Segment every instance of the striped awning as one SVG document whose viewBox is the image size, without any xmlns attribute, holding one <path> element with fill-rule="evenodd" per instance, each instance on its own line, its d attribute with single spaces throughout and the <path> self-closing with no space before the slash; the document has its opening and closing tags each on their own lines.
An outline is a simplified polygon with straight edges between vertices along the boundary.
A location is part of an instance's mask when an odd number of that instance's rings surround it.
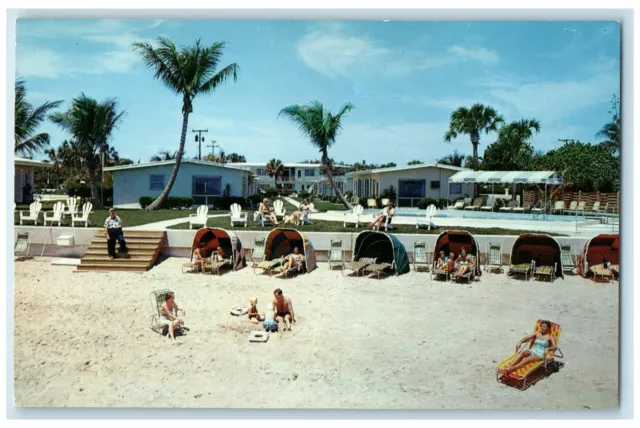
<svg viewBox="0 0 640 428">
<path fill-rule="evenodd" d="M 460 171 L 449 178 L 449 183 L 463 183 L 467 182 L 484 183 L 515 183 L 538 184 L 562 184 L 562 177 L 557 172 L 551 171 Z"/>
</svg>

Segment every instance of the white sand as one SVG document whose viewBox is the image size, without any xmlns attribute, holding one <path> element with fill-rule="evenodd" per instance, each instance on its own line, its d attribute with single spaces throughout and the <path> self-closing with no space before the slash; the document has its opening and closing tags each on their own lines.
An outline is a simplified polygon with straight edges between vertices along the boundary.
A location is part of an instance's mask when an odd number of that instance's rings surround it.
<svg viewBox="0 0 640 428">
<path fill-rule="evenodd" d="M 514 280 L 502 275 L 484 273 L 478 283 L 464 285 L 429 281 L 429 273 L 412 273 L 382 280 L 343 277 L 339 271 L 330 272 L 324 262 L 313 273 L 288 280 L 254 275 L 251 269 L 218 276 L 180 273 L 180 266 L 186 259 L 170 258 L 144 274 L 126 273 L 74 273 L 74 267 L 50 265 L 51 260 L 15 262 L 15 403 L 19 406 L 135 406 L 172 407 L 428 409 L 583 409 L 612 409 L 618 405 L 618 283 L 599 284 L 571 275 L 552 284 Z M 495 364 L 511 353 L 517 341 L 531 330 L 537 318 L 548 318 L 562 325 L 561 347 L 566 367 L 523 392 L 495 382 Z M 259 310 L 265 311 L 277 286 L 292 298 L 298 321 L 291 332 L 273 335 L 267 343 L 249 343 L 247 337 L 256 324 L 230 315 L 229 308 L 254 296 L 259 297 Z M 187 325 L 191 330 L 174 345 L 150 329 L 150 290 L 168 287 L 175 291 L 178 304 L 187 309 Z"/>
</svg>

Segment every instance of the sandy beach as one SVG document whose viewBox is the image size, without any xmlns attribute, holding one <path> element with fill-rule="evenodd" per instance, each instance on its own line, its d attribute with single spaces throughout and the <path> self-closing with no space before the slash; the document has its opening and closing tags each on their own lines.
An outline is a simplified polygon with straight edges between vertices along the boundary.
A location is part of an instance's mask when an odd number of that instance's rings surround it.
<svg viewBox="0 0 640 428">
<path fill-rule="evenodd" d="M 168 258 L 146 273 L 77 273 L 72 266 L 54 266 L 48 259 L 15 262 L 15 305 L 14 366 L 15 404 L 21 406 L 271 408 L 455 409 L 612 409 L 618 406 L 618 283 L 603 284 L 568 275 L 552 284 L 511 279 L 504 274 L 484 274 L 472 285 L 430 281 L 428 273 L 416 272 L 380 280 L 344 276 L 321 262 L 317 271 L 291 279 L 269 278 L 247 269 L 218 276 L 181 273 L 180 266 L 186 259 Z M 495 381 L 495 365 L 512 352 L 517 341 L 531 331 L 538 317 L 561 323 L 563 330 L 559 343 L 566 366 L 523 392 Z M 267 343 L 249 343 L 247 334 L 258 327 L 246 319 L 230 315 L 229 308 L 257 296 L 261 313 L 268 307 L 277 286 L 292 299 L 298 321 L 291 332 L 273 334 Z M 163 288 L 173 289 L 178 304 L 186 310 L 188 333 L 173 343 L 150 329 L 151 308 L 149 292 Z"/>
</svg>

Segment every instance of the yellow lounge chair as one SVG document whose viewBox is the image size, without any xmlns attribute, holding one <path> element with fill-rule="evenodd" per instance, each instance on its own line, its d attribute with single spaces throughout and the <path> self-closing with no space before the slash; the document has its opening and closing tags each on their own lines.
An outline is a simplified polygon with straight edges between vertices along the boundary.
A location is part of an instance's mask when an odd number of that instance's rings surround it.
<svg viewBox="0 0 640 428">
<path fill-rule="evenodd" d="M 548 351 L 544 360 L 532 362 L 508 374 L 499 372 L 514 360 L 518 353 L 514 353 L 506 359 L 500 362 L 496 370 L 496 380 L 501 381 L 508 382 L 509 380 L 522 383 L 519 389 L 523 390 L 530 386 L 550 373 L 557 370 L 559 364 L 554 360 L 557 352 L 559 358 L 564 358 L 558 346 L 561 332 L 561 325 L 552 322 L 550 334 L 554 338 L 556 349 Z M 538 331 L 542 320 L 538 320 L 535 325 L 534 332 Z M 535 338 L 529 342 L 528 349 L 534 346 Z"/>
</svg>

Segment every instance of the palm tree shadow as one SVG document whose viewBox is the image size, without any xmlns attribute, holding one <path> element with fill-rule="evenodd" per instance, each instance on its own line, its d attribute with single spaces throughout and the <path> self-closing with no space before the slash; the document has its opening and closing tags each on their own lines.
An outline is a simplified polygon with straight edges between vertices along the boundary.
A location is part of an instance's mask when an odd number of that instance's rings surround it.
<svg viewBox="0 0 640 428">
<path fill-rule="evenodd" d="M 13 261 L 16 262 L 23 262 L 33 260 L 35 259 L 35 256 L 19 256 Z"/>
</svg>

